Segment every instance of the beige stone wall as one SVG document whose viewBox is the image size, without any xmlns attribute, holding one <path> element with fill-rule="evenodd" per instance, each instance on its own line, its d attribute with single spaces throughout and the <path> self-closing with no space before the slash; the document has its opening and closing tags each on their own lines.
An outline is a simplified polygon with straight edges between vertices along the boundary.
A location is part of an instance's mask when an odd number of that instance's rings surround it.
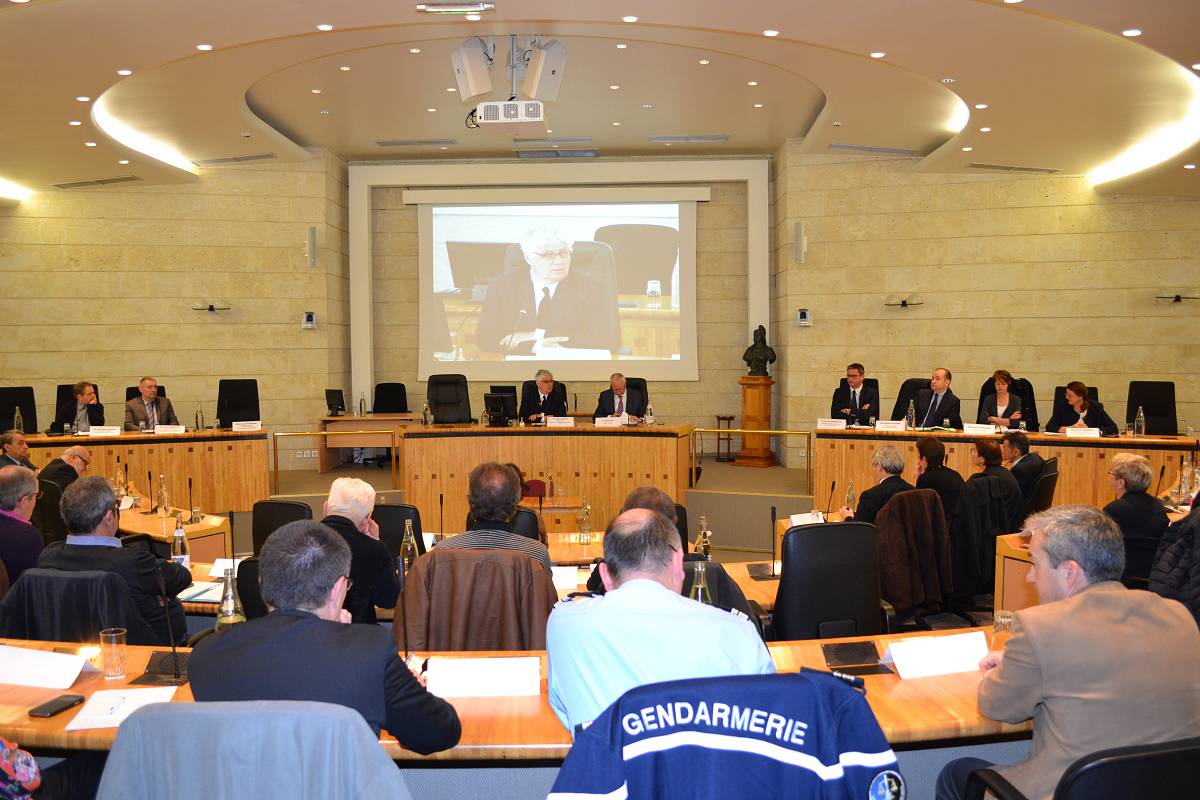
<svg viewBox="0 0 1200 800">
<path fill-rule="evenodd" d="M 881 383 L 882 405 L 889 412 L 902 379 L 927 375 L 936 365 L 950 367 L 965 412 L 974 415 L 981 383 L 998 367 L 1033 382 L 1041 420 L 1049 419 L 1053 388 L 1076 378 L 1096 387 L 1113 418 L 1123 422 L 1127 384 L 1132 379 L 1175 380 L 1180 425 L 1200 427 L 1200 352 L 1195 343 L 1200 300 L 1169 305 L 1153 299 L 1162 289 L 1200 285 L 1200 201 L 1102 195 L 1076 176 L 938 175 L 917 172 L 913 161 L 800 154 L 798 143 L 788 143 L 776 157 L 776 293 L 773 297 L 786 383 L 782 397 L 787 424 L 809 427 L 828 413 L 830 397 L 847 363 L 860 360 Z M 791 253 L 795 222 L 804 222 L 810 244 L 806 264 L 796 264 Z M 906 309 L 884 307 L 885 298 L 918 293 L 925 305 Z M 790 322 L 799 306 L 814 310 L 815 326 L 803 329 Z"/>
<path fill-rule="evenodd" d="M 301 164 L 265 163 L 206 169 L 196 183 L 180 186 L 117 186 L 103 189 L 41 192 L 14 208 L 0 208 L 0 273 L 10 302 L 0 320 L 0 355 L 4 385 L 33 385 L 37 396 L 39 425 L 44 430 L 52 420 L 55 385 L 87 378 L 98 383 L 109 423 L 121 423 L 124 389 L 149 373 L 166 387 L 182 422 L 191 425 L 197 405 L 213 420 L 218 378 L 257 377 L 263 421 L 272 430 L 304 430 L 324 411 L 324 388 L 348 385 L 348 266 L 346 254 L 346 165 L 323 151 Z M 308 267 L 304 253 L 308 226 L 317 226 L 318 267 Z M 212 302 L 233 307 L 217 314 L 190 310 L 193 305 Z M 318 329 L 301 331 L 302 311 L 317 311 Z M 314 466 L 289 454 L 284 466 Z"/>
<path fill-rule="evenodd" d="M 650 392 L 656 416 L 671 424 L 691 423 L 698 426 L 714 427 L 716 413 L 740 414 L 740 388 L 736 380 L 745 372 L 740 358 L 748 342 L 745 337 L 747 252 L 746 187 L 744 183 L 711 183 L 711 202 L 697 204 L 698 382 L 652 382 Z M 372 260 L 375 345 L 374 355 L 375 381 L 398 381 L 406 384 L 411 407 L 418 410 L 425 394 L 425 382 L 417 382 L 417 281 L 418 243 L 416 207 L 401 203 L 403 187 L 375 188 L 372 195 Z M 572 382 L 568 389 L 578 396 L 578 409 L 593 410 L 598 394 L 608 383 Z M 472 383 L 470 387 L 473 414 L 479 415 L 488 383 Z"/>
</svg>

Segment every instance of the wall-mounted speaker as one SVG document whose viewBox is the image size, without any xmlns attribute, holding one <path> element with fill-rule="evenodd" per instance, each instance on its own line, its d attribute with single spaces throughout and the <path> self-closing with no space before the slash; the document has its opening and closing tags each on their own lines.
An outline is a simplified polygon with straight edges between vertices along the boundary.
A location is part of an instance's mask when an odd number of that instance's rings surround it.
<svg viewBox="0 0 1200 800">
<path fill-rule="evenodd" d="M 567 54 L 565 48 L 555 40 L 551 40 L 532 50 L 520 88 L 522 95 L 527 98 L 548 102 L 554 102 L 558 95 L 565 67 Z"/>
<path fill-rule="evenodd" d="M 794 228 L 794 259 L 797 264 L 804 264 L 808 245 L 803 222 L 796 222 Z"/>
<path fill-rule="evenodd" d="M 467 102 L 477 97 L 488 94 L 493 90 L 488 67 L 488 60 L 481 40 L 475 39 L 468 42 L 461 48 L 452 53 L 451 61 L 460 96 L 463 102 Z"/>
<path fill-rule="evenodd" d="M 307 231 L 306 252 L 307 265 L 314 268 L 317 264 L 316 226 L 309 226 Z"/>
</svg>

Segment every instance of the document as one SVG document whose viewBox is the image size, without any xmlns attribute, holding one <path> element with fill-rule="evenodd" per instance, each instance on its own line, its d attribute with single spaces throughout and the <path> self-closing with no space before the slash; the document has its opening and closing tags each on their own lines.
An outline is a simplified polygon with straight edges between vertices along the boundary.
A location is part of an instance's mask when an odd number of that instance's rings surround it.
<svg viewBox="0 0 1200 800">
<path fill-rule="evenodd" d="M 428 691 L 442 698 L 459 697 L 539 696 L 541 683 L 540 656 L 525 657 L 477 658 L 460 658 L 434 657 L 429 659 L 426 674 Z"/>
<path fill-rule="evenodd" d="M 245 558 L 227 559 L 221 558 L 215 560 L 210 571 L 209 578 L 223 579 L 225 570 L 233 568 L 235 577 L 237 566 Z"/>
<path fill-rule="evenodd" d="M 131 714 L 140 707 L 154 703 L 170 702 L 177 688 L 173 686 L 148 688 L 132 688 L 96 691 L 87 701 L 82 708 L 66 727 L 68 731 L 95 729 L 102 728 L 115 728 Z"/>
<path fill-rule="evenodd" d="M 51 652 L 18 647 L 0 645 L 0 684 L 11 684 L 34 687 L 65 690 L 71 686 L 84 668 L 88 660 L 86 656 Z"/>
<path fill-rule="evenodd" d="M 575 566 L 552 566 L 552 578 L 555 587 L 559 589 L 566 589 L 571 591 L 575 591 L 581 582 L 578 577 L 579 569 Z"/>
<path fill-rule="evenodd" d="M 906 679 L 977 671 L 979 663 L 988 653 L 987 641 L 982 630 L 968 633 L 942 636 L 915 637 L 891 643 L 881 659 L 881 663 L 893 663 L 901 679 Z"/>
<path fill-rule="evenodd" d="M 794 514 L 790 516 L 789 522 L 791 526 L 798 526 L 824 523 L 825 519 L 822 511 L 813 511 L 808 513 L 798 514 Z"/>
<path fill-rule="evenodd" d="M 206 581 L 195 581 L 190 587 L 179 593 L 179 600 L 183 602 L 204 602 L 219 603 L 223 592 L 223 581 L 218 582 Z"/>
</svg>

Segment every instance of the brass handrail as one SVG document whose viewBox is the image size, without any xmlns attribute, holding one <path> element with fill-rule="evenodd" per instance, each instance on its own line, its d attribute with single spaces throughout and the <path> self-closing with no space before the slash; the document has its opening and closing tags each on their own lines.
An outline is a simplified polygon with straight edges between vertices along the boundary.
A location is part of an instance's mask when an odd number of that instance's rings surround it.
<svg viewBox="0 0 1200 800">
<path fill-rule="evenodd" d="M 398 441 L 397 431 L 393 429 L 385 430 L 329 431 L 281 432 L 272 432 L 274 475 L 274 494 L 278 495 L 280 491 L 279 438 L 290 437 L 365 435 L 389 435 L 391 439 L 391 447 L 390 452 L 392 488 L 397 490 L 397 463 Z"/>
<path fill-rule="evenodd" d="M 696 459 L 697 451 L 696 443 L 698 434 L 710 433 L 723 434 L 753 434 L 779 436 L 805 436 L 806 470 L 806 490 L 810 495 L 812 491 L 813 471 L 811 443 L 812 439 L 812 432 L 805 430 L 749 429 L 705 428 L 693 427 L 689 436 L 690 475 L 692 484 L 696 483 L 695 479 L 697 463 Z"/>
</svg>

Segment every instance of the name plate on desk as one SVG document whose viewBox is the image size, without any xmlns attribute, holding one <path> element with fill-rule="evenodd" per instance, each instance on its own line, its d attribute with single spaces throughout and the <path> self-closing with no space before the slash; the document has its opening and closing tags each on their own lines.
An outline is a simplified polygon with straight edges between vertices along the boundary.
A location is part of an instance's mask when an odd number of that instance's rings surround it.
<svg viewBox="0 0 1200 800">
<path fill-rule="evenodd" d="M 262 425 L 260 420 L 255 420 L 253 421 L 236 421 L 232 423 L 232 431 L 257 431 L 262 429 Z"/>
<path fill-rule="evenodd" d="M 593 420 L 596 427 L 615 428 L 619 428 L 623 426 L 622 417 L 598 417 Z"/>
<path fill-rule="evenodd" d="M 994 425 L 988 424 L 964 423 L 963 430 L 964 434 L 981 435 L 993 435 L 996 431 Z"/>
<path fill-rule="evenodd" d="M 181 434 L 185 433 L 185 426 L 181 425 L 156 425 L 154 429 L 154 434 Z"/>
<path fill-rule="evenodd" d="M 1101 438 L 1101 430 L 1097 428 L 1064 427 L 1063 430 L 1067 438 Z"/>
<path fill-rule="evenodd" d="M 906 430 L 905 420 L 877 420 L 875 426 L 875 431 L 885 431 L 902 432 Z"/>
<path fill-rule="evenodd" d="M 118 436 L 122 434 L 122 426 L 91 426 L 86 435 L 93 437 Z"/>
<path fill-rule="evenodd" d="M 817 430 L 845 430 L 847 427 L 847 420 L 843 419 L 821 418 L 817 418 Z"/>
<path fill-rule="evenodd" d="M 545 419 L 547 427 L 574 427 L 575 421 L 573 417 L 546 416 Z"/>
</svg>

